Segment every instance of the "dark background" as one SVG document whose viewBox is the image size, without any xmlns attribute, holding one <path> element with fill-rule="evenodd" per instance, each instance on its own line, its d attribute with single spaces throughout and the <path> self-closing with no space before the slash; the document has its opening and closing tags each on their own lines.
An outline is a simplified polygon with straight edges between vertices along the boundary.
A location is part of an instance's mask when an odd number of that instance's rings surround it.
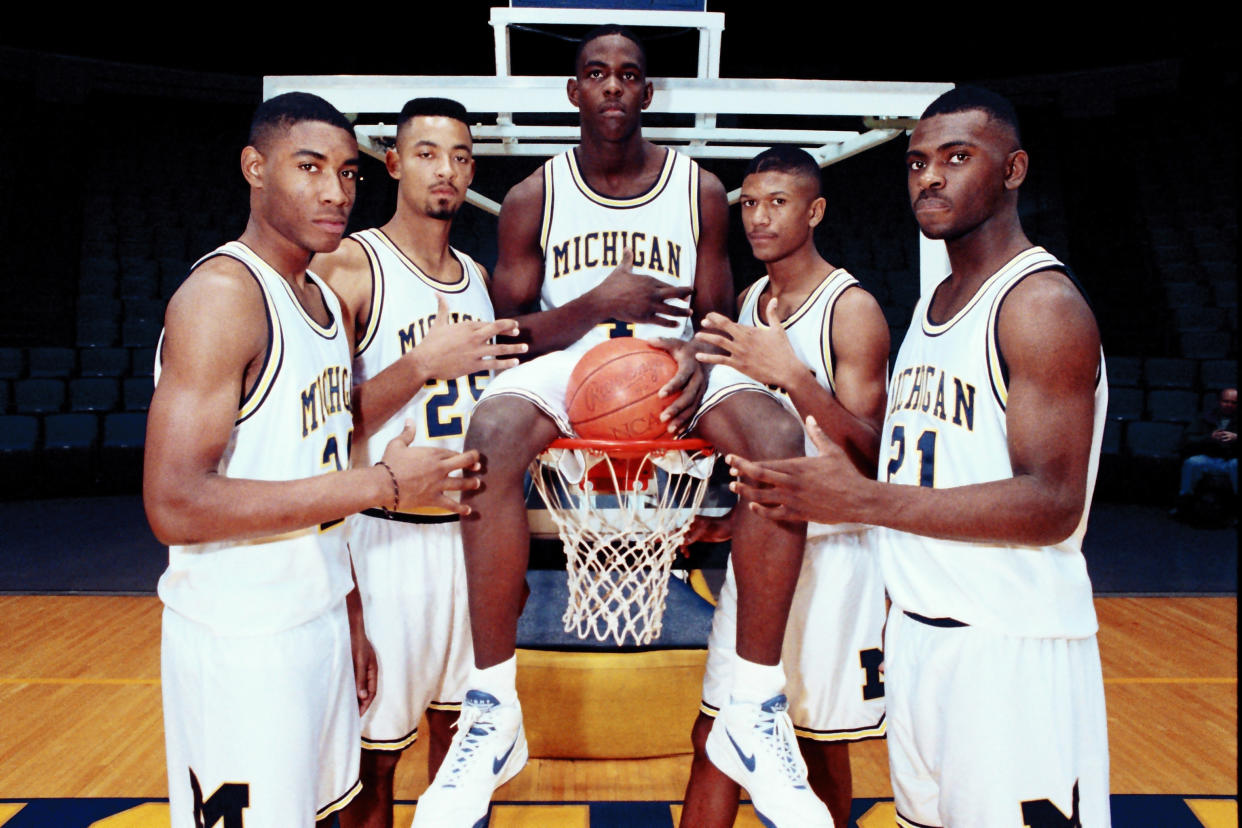
<svg viewBox="0 0 1242 828">
<path fill-rule="evenodd" d="M 1102 486 L 1121 497 L 1165 498 L 1176 470 L 1176 435 L 1153 420 L 1189 423 L 1237 360 L 1236 255 L 1238 15 L 1167 4 L 1151 14 L 1130 5 L 1091 15 L 1073 4 L 867 5 L 849 10 L 826 4 L 711 0 L 709 10 L 726 12 L 721 71 L 724 77 L 934 81 L 984 84 L 1010 97 L 1018 107 L 1033 165 L 1020 204 L 1028 234 L 1072 265 L 1094 301 L 1119 399 L 1138 402 L 1116 413 Z M 237 159 L 265 75 L 309 74 L 491 75 L 494 71 L 489 2 L 343 7 L 202 5 L 35 11 L 0 28 L 0 176 L 0 349 L 21 349 L 22 368 L 0 381 L 0 415 L 23 415 L 16 398 L 35 348 L 77 348 L 68 389 L 80 366 L 84 324 L 100 303 L 83 301 L 102 259 L 119 285 L 103 299 L 119 315 L 112 347 L 131 351 L 125 389 L 136 394 L 116 411 L 99 412 L 88 480 L 78 491 L 136 491 L 133 462 L 141 447 L 127 446 L 132 470 L 113 485 L 99 482 L 119 465 L 100 458 L 110 420 L 140 412 L 158 320 L 161 304 L 191 261 L 243 230 L 248 203 Z M 829 209 L 816 238 L 828 259 L 851 269 L 882 303 L 897 346 L 918 291 L 916 229 L 908 212 L 900 139 L 824 170 Z M 569 75 L 575 44 L 543 34 L 515 30 L 511 37 L 515 74 Z M 692 75 L 698 35 L 645 29 L 651 75 Z M 394 190 L 381 165 L 369 158 L 350 229 L 382 223 L 391 215 Z M 495 263 L 495 219 L 465 207 L 454 226 L 454 243 L 490 267 Z M 538 159 L 480 159 L 475 189 L 495 199 L 537 166 Z M 1156 412 L 1154 360 L 1189 360 L 1174 386 L 1182 399 L 1176 412 Z M 136 299 L 124 287 L 137 242 L 143 235 L 140 259 L 160 273 L 159 287 Z M 732 213 L 731 256 L 739 289 L 760 274 Z M 28 496 L 60 492 L 65 475 L 42 487 L 0 468 L 2 496 Z M 1133 435 L 1163 429 L 1158 476 L 1150 476 Z M 741 163 L 704 162 L 731 189 L 741 184 Z M 47 414 L 40 412 L 32 463 L 44 469 Z M 167 255 L 168 229 L 178 250 Z"/>
</svg>

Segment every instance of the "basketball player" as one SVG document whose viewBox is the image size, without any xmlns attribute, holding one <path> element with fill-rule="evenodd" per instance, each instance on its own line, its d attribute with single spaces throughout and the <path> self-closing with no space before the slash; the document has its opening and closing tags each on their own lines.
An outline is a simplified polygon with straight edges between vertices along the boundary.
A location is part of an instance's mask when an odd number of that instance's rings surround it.
<svg viewBox="0 0 1242 828">
<path fill-rule="evenodd" d="M 701 361 L 732 367 L 780 392 L 780 397 L 795 414 L 816 417 L 834 443 L 840 445 L 867 474 L 874 474 L 884 411 L 889 340 L 887 324 L 877 303 L 848 272 L 827 262 L 817 250 L 812 233 L 826 212 L 818 165 L 807 151 L 782 145 L 761 152 L 749 163 L 740 193 L 741 218 L 754 255 L 766 265 L 767 273 L 742 294 L 737 323 L 712 312 L 696 336 L 720 350 L 698 355 Z M 885 607 L 883 586 L 866 529 L 856 524 L 811 525 L 783 648 L 791 716 L 812 789 L 828 806 L 836 825 L 848 825 L 852 796 L 848 742 L 884 735 L 883 685 L 879 675 Z M 738 802 L 738 786 L 707 760 L 712 719 L 727 700 L 736 624 L 737 585 L 730 567 L 713 619 L 701 710 L 692 733 L 695 753 L 681 824 L 701 828 L 733 826 Z M 727 521 L 704 539 L 725 540 Z"/>
<path fill-rule="evenodd" d="M 361 463 L 378 456 L 407 419 L 415 422 L 414 444 L 461 450 L 468 416 L 494 370 L 512 366 L 517 360 L 494 357 L 525 351 L 523 344 L 492 344 L 496 334 L 517 335 L 513 321 L 494 322 L 484 268 L 448 244 L 452 223 L 474 175 L 474 161 L 466 111 L 459 102 L 440 98 L 417 98 L 406 103 L 399 116 L 395 146 L 385 156 L 389 174 L 400 183 L 395 214 L 386 225 L 350 235 L 335 252 L 317 255 L 312 265 L 340 297 L 346 322 L 355 331 L 354 400 Z M 442 508 L 410 512 L 370 509 L 350 518 L 350 553 L 355 565 L 367 629 L 379 663 L 378 694 L 363 721 L 362 792 L 340 813 L 342 826 L 392 826 L 394 772 L 403 750 L 417 739 L 419 719 L 426 713 L 430 732 L 429 777 L 433 777 L 448 747 L 472 658 L 458 513 Z"/>
<path fill-rule="evenodd" d="M 612 25 L 589 32 L 581 42 L 567 94 L 580 113 L 581 144 L 552 160 L 509 192 L 500 212 L 500 255 L 491 294 L 499 315 L 515 315 L 534 359 L 495 378 L 474 412 L 465 441 L 484 455 L 479 497 L 464 501 L 480 519 L 463 521 L 475 664 L 457 732 L 446 760 L 415 812 L 416 826 L 473 826 L 486 818 L 491 792 L 518 772 L 528 756 L 515 682 L 516 632 L 529 547 L 522 477 L 532 459 L 556 436 L 572 433 L 565 413 L 565 382 L 582 352 L 611 336 L 634 336 L 658 342 L 678 361 L 678 374 L 660 391 L 671 403 L 662 414 L 672 435 L 691 427 L 717 447 L 744 447 L 770 458 L 801 455 L 803 439 L 797 422 L 764 387 L 724 365 L 712 373 L 708 387 L 695 356 L 692 324 L 711 311 L 732 315 L 732 283 L 726 255 L 727 207 L 722 184 L 684 156 L 643 139 L 640 118 L 652 95 L 641 45 L 624 29 Z M 793 760 L 796 744 L 785 707 L 781 643 L 803 549 L 805 527 L 796 523 L 776 523 L 749 512 L 733 527 L 739 598 L 738 639 L 730 702 L 717 720 L 750 763 L 742 779 L 760 811 L 777 825 L 831 826 L 829 812 L 806 785 L 805 769 Z"/>
<path fill-rule="evenodd" d="M 169 564 L 157 587 L 163 603 L 162 675 L 171 822 L 179 828 L 208 825 L 309 826 L 345 805 L 358 791 L 359 713 L 373 698 L 375 668 L 350 567 L 343 517 L 360 509 L 434 507 L 464 511 L 448 494 L 476 484 L 448 475 L 477 463 L 477 454 L 411 447 L 412 427 L 391 441 L 374 466 L 350 469 L 350 348 L 341 310 L 331 291 L 306 269 L 312 254 L 337 248 L 354 200 L 359 156 L 350 123 L 321 97 L 291 92 L 262 103 L 255 115 L 240 166 L 250 188 L 251 213 L 243 236 L 201 259 L 169 302 L 157 365 L 157 383 L 148 417 L 143 491 L 147 515 L 157 538 L 170 545 Z"/>
<path fill-rule="evenodd" d="M 910 200 L 922 232 L 947 244 L 952 273 L 918 303 L 890 383 L 877 482 L 861 476 L 824 432 L 807 423 L 821 456 L 782 463 L 733 462 L 739 490 L 759 502 L 751 508 L 783 518 L 876 524 L 879 557 L 892 605 L 886 631 L 885 663 L 890 765 L 899 824 L 925 826 L 1109 826 L 1106 717 L 1091 587 L 1081 549 L 1097 467 L 1106 405 L 1106 378 L 1097 327 L 1091 309 L 1061 262 L 1026 238 L 1017 215 L 1017 196 L 1028 167 L 1013 109 L 1005 99 L 983 90 L 958 87 L 931 104 L 911 136 L 906 157 Z"/>
</svg>

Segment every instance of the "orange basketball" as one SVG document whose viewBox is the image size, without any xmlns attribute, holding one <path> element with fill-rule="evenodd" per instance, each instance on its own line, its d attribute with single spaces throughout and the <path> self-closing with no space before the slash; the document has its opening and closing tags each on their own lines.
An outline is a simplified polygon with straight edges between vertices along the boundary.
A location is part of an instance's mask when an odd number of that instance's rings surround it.
<svg viewBox="0 0 1242 828">
<path fill-rule="evenodd" d="M 670 354 L 642 340 L 627 337 L 612 339 L 595 346 L 583 355 L 571 373 L 567 389 L 566 405 L 570 422 L 579 436 L 588 439 L 640 440 L 666 436 L 666 425 L 658 418 L 672 398 L 660 398 L 657 393 L 677 372 L 676 362 Z"/>
</svg>

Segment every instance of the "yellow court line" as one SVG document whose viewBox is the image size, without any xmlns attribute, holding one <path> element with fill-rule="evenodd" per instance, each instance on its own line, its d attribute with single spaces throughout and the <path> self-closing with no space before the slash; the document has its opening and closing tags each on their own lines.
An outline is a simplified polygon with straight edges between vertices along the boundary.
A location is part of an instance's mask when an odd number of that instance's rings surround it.
<svg viewBox="0 0 1242 828">
<path fill-rule="evenodd" d="M 148 679 L 84 678 L 19 678 L 9 677 L 0 679 L 0 685 L 32 684 L 37 685 L 138 685 L 157 686 L 161 684 L 161 679 Z"/>
<path fill-rule="evenodd" d="M 0 803 L 0 826 L 2 826 L 25 807 L 26 803 Z"/>
<path fill-rule="evenodd" d="M 1238 824 L 1238 807 L 1236 799 L 1196 799 L 1186 798 L 1185 802 L 1195 816 L 1205 828 L 1236 828 Z"/>
</svg>

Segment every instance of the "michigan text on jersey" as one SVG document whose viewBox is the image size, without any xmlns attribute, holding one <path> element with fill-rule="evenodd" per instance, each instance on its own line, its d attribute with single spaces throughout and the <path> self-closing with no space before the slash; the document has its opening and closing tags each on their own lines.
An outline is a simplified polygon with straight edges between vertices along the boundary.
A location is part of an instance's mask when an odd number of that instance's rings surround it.
<svg viewBox="0 0 1242 828">
<path fill-rule="evenodd" d="M 344 366 L 337 365 L 326 368 L 301 394 L 302 437 L 306 437 L 319 428 L 320 424 L 332 415 L 349 409 L 351 405 L 350 390 L 351 392 L 350 369 Z"/>
<path fill-rule="evenodd" d="M 433 313 L 413 321 L 404 329 L 398 331 L 400 350 L 402 355 L 413 349 L 429 332 L 432 325 L 438 316 Z M 465 321 L 477 321 L 477 318 L 469 314 L 451 311 L 448 316 L 450 324 L 455 324 Z"/>
<path fill-rule="evenodd" d="M 946 395 L 948 375 L 930 364 L 907 368 L 893 377 L 889 386 L 890 414 L 903 410 L 920 410 L 937 418 L 972 431 L 976 388 L 953 376 L 953 415 L 951 421 L 947 414 Z"/>
<path fill-rule="evenodd" d="M 681 245 L 647 233 L 611 230 L 590 232 L 573 236 L 561 243 L 552 245 L 553 280 L 586 268 L 617 267 L 626 248 L 632 248 L 634 253 L 633 267 L 664 274 L 674 279 L 680 279 Z"/>
</svg>

